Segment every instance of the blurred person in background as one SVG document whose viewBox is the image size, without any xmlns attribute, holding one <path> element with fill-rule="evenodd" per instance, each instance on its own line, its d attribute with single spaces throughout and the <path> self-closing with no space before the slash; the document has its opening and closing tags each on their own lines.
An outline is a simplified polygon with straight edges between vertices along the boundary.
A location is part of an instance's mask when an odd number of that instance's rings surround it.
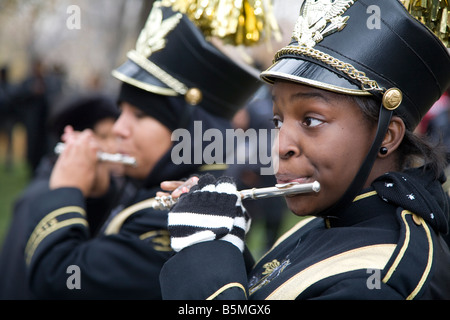
<svg viewBox="0 0 450 320">
<path fill-rule="evenodd" d="M 41 159 L 49 150 L 47 124 L 50 108 L 49 104 L 48 83 L 47 71 L 43 63 L 39 58 L 32 61 L 30 75 L 21 83 L 16 93 L 17 97 L 17 103 L 16 107 L 20 115 L 20 121 L 24 124 L 26 131 L 26 158 L 33 177 Z"/>
<path fill-rule="evenodd" d="M 6 137 L 6 149 L 5 170 L 10 171 L 13 164 L 13 130 L 16 120 L 17 116 L 15 113 L 15 109 L 13 108 L 11 86 L 9 82 L 9 71 L 8 66 L 3 66 L 0 70 L 0 131 L 5 133 Z"/>
</svg>

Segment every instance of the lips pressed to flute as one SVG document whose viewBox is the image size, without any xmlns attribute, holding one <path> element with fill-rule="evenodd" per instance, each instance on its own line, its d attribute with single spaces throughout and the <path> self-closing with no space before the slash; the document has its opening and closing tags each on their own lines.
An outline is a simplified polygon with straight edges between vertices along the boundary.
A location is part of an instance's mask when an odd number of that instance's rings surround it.
<svg viewBox="0 0 450 320">
<path fill-rule="evenodd" d="M 260 199 L 281 196 L 295 195 L 298 194 L 316 192 L 316 193 L 320 191 L 320 183 L 317 181 L 313 181 L 315 182 L 302 184 L 298 183 L 294 183 L 278 184 L 273 187 L 247 189 L 239 191 L 241 199 Z M 177 200 L 178 199 L 174 199 L 170 196 L 166 196 L 162 197 L 157 197 L 153 198 L 154 201 L 152 205 L 154 209 L 162 210 L 169 209 L 176 204 Z"/>
<path fill-rule="evenodd" d="M 116 163 L 133 166 L 137 165 L 136 159 L 130 156 L 118 153 L 114 154 L 99 151 L 97 154 L 98 159 L 101 161 Z M 65 144 L 60 142 L 56 145 L 54 150 L 55 154 L 61 154 L 65 148 Z"/>
</svg>

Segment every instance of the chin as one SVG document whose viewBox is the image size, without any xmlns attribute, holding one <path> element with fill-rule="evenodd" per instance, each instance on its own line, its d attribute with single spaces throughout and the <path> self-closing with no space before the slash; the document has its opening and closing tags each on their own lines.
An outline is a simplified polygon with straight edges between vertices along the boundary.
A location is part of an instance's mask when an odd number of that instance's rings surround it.
<svg viewBox="0 0 450 320">
<path fill-rule="evenodd" d="M 286 203 L 288 208 L 296 215 L 301 217 L 306 216 L 315 216 L 319 214 L 323 209 L 323 203 L 321 206 L 322 199 L 321 201 L 318 194 L 308 194 L 310 195 L 305 195 L 289 196 L 285 197 Z"/>
<path fill-rule="evenodd" d="M 131 178 L 141 180 L 145 179 L 148 175 L 148 173 L 146 172 L 142 172 L 143 170 L 138 167 L 137 168 L 131 167 L 126 167 L 125 170 L 125 175 Z"/>
</svg>

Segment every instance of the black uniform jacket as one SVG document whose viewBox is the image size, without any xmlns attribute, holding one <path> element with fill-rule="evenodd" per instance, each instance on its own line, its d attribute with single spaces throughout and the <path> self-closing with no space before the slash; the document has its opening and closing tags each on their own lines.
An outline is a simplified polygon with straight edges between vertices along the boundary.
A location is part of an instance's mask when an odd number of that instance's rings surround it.
<svg viewBox="0 0 450 320">
<path fill-rule="evenodd" d="M 160 276 L 163 299 L 381 299 L 450 299 L 450 251 L 440 235 L 448 231 L 448 197 L 443 191 L 440 183 L 421 169 L 400 173 L 390 173 L 381 177 L 368 189 L 363 191 L 344 212 L 340 212 L 335 218 L 306 217 L 279 239 L 269 252 L 260 259 L 248 274 L 240 251 L 225 241 L 211 241 L 191 246 L 174 255 L 164 266 Z"/>
</svg>

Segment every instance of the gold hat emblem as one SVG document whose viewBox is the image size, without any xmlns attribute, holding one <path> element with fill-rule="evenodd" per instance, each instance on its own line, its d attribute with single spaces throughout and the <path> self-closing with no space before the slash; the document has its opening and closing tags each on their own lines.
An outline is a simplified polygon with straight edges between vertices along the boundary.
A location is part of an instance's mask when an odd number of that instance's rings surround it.
<svg viewBox="0 0 450 320">
<path fill-rule="evenodd" d="M 326 36 L 338 31 L 341 31 L 345 26 L 349 16 L 342 16 L 345 12 L 354 2 L 354 0 L 305 0 L 301 8 L 299 17 L 294 28 L 293 38 L 298 41 L 299 46 L 313 47 Z"/>
<path fill-rule="evenodd" d="M 164 20 L 163 19 L 163 13 L 161 9 L 161 3 L 157 0 L 153 6 L 145 25 L 138 38 L 136 44 L 136 51 L 143 56 L 147 58 L 151 56 L 155 52 L 163 49 L 166 44 L 166 37 L 179 23 L 182 18 L 182 14 L 178 13 Z"/>
</svg>

